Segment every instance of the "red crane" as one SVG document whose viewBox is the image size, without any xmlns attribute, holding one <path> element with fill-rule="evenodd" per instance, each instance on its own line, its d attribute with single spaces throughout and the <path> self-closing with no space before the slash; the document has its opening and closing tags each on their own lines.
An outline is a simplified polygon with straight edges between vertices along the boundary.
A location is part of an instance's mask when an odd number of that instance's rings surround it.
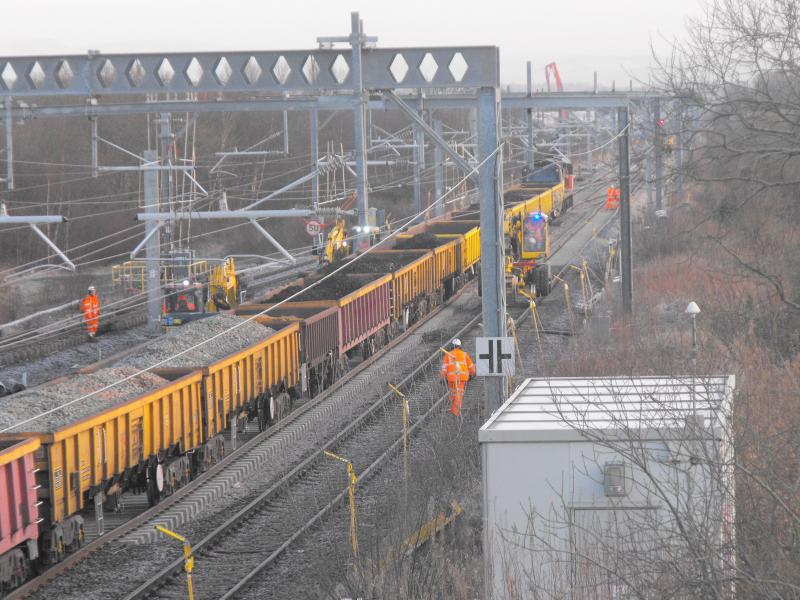
<svg viewBox="0 0 800 600">
<path fill-rule="evenodd" d="M 563 85 L 557 65 L 554 61 L 545 66 L 545 75 L 548 92 L 552 92 L 551 85 L 551 72 L 555 82 L 557 92 L 563 92 L 564 90 Z M 568 120 L 568 113 L 565 109 L 560 111 L 561 120 L 564 121 Z"/>
</svg>

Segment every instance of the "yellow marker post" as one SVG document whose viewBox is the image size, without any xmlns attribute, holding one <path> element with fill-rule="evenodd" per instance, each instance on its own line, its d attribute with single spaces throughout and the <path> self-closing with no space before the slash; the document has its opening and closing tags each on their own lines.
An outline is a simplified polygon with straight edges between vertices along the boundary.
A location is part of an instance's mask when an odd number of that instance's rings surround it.
<svg viewBox="0 0 800 600">
<path fill-rule="evenodd" d="M 593 288 L 590 276 L 590 271 L 587 260 L 583 259 L 582 267 L 587 281 L 589 297 L 590 301 L 594 297 Z"/>
<path fill-rule="evenodd" d="M 389 382 L 389 387 L 402 399 L 402 415 L 403 437 L 403 451 L 404 463 L 403 467 L 404 475 L 404 481 L 407 481 L 408 477 L 408 423 L 409 405 L 407 397 L 395 386 Z"/>
<path fill-rule="evenodd" d="M 579 276 L 581 285 L 581 294 L 583 302 L 584 316 L 585 319 L 588 318 L 588 302 L 586 286 L 586 276 L 583 267 L 580 268 L 574 265 L 570 265 L 570 269 L 571 268 L 579 272 Z"/>
<path fill-rule="evenodd" d="M 358 555 L 358 544 L 357 525 L 355 499 L 355 486 L 357 482 L 357 477 L 353 468 L 352 462 L 345 458 L 326 450 L 325 449 L 324 454 L 333 459 L 345 463 L 347 467 L 348 483 L 348 492 L 350 512 L 350 538 L 352 551 L 354 560 L 354 565 Z"/>
<path fill-rule="evenodd" d="M 183 544 L 184 562 L 184 570 L 187 575 L 187 582 L 188 596 L 189 600 L 193 600 L 192 574 L 194 565 L 194 558 L 190 544 L 188 540 L 182 536 L 160 525 L 155 525 L 155 529 L 164 534 L 175 539 Z"/>
<path fill-rule="evenodd" d="M 543 351 L 541 342 L 540 329 L 542 329 L 540 319 L 539 319 L 535 301 L 531 298 L 529 305 L 532 314 L 534 329 L 536 333 L 537 343 L 541 355 Z"/>
<path fill-rule="evenodd" d="M 574 316 L 572 312 L 569 291 L 569 285 L 565 280 L 560 277 L 556 275 L 554 278 L 563 284 L 565 303 L 569 317 L 570 321 L 570 329 L 573 335 L 575 331 L 574 320 Z"/>
</svg>

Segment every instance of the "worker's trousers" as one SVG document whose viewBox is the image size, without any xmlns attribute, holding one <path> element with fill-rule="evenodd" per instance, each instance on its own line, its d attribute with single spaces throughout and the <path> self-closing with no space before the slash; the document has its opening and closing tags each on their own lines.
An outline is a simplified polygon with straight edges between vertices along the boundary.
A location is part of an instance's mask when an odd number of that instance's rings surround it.
<svg viewBox="0 0 800 600">
<path fill-rule="evenodd" d="M 87 328 L 87 332 L 90 337 L 95 337 L 97 333 L 99 326 L 99 317 L 94 317 L 84 314 L 84 320 Z"/>
<path fill-rule="evenodd" d="M 450 395 L 451 411 L 454 416 L 460 416 L 462 405 L 464 392 L 466 384 L 466 381 L 455 379 L 457 380 L 449 380 L 448 384 Z"/>
</svg>

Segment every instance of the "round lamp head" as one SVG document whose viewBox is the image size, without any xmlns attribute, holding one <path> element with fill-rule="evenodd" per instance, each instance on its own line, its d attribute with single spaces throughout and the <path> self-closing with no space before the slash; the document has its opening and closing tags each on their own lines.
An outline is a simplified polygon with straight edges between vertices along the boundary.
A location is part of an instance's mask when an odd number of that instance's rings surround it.
<svg viewBox="0 0 800 600">
<path fill-rule="evenodd" d="M 693 301 L 691 301 L 685 310 L 685 313 L 691 315 L 691 316 L 695 316 L 701 312 L 701 311 L 698 305 Z"/>
</svg>

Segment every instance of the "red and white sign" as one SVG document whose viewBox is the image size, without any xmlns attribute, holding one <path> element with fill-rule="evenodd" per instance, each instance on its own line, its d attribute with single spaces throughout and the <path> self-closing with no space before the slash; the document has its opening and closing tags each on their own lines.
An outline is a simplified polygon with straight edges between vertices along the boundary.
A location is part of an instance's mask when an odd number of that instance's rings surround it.
<svg viewBox="0 0 800 600">
<path fill-rule="evenodd" d="M 305 223 L 305 227 L 306 233 L 310 236 L 315 236 L 320 234 L 322 230 L 322 225 L 319 221 L 313 220 L 307 220 Z"/>
</svg>

